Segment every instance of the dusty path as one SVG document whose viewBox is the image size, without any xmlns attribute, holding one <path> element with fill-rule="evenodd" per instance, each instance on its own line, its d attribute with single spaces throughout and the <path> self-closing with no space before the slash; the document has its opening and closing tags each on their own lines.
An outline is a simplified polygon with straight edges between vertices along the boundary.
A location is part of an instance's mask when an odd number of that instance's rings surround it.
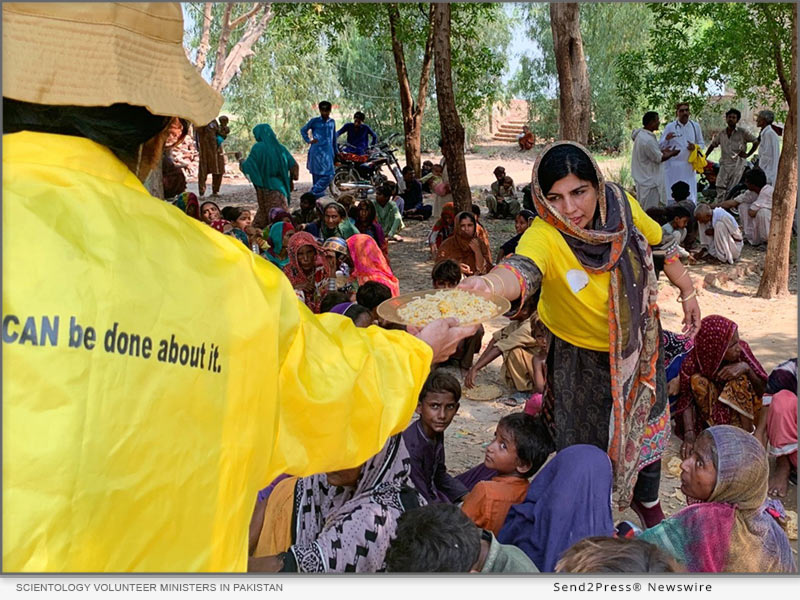
<svg viewBox="0 0 800 600">
<path fill-rule="evenodd" d="M 740 336 L 750 344 L 754 353 L 768 372 L 784 359 L 797 356 L 797 284 L 794 266 L 791 281 L 791 297 L 768 301 L 753 297 L 758 285 L 764 253 L 746 245 L 741 261 L 736 266 L 749 265 L 753 271 L 732 281 L 701 289 L 698 294 L 703 315 L 722 314 L 739 323 Z M 455 474 L 482 461 L 485 447 L 492 438 L 495 426 L 500 417 L 518 409 L 493 401 L 475 401 L 463 398 L 459 412 L 446 434 L 448 467 Z M 431 264 L 425 241 L 432 222 L 411 221 L 401 233 L 405 241 L 391 244 L 390 253 L 394 270 L 403 292 L 429 288 Z M 483 191 L 494 179 L 491 171 L 501 163 L 518 186 L 524 184 L 530 176 L 534 157 L 533 152 L 521 153 L 507 146 L 482 148 L 480 153 L 467 155 L 467 167 L 474 198 L 484 211 Z M 679 487 L 679 473 L 674 466 L 680 443 L 674 436 L 663 460 L 661 495 L 664 511 L 670 515 L 685 506 Z M 667 330 L 680 331 L 682 318 L 675 289 L 661 276 L 659 297 L 662 325 Z M 220 204 L 255 205 L 255 193 L 245 179 L 226 179 L 219 198 Z M 512 221 L 497 221 L 484 218 L 482 222 L 489 232 L 493 254 L 504 241 L 514 235 Z M 499 378 L 499 360 L 482 370 L 477 379 L 477 384 L 494 384 L 505 390 Z M 697 283 L 712 273 L 732 272 L 732 268 L 724 266 L 696 265 L 689 270 Z M 300 194 L 310 188 L 310 174 L 304 169 L 305 157 L 298 154 L 296 158 L 301 166 L 301 177 L 294 195 L 293 208 Z M 797 511 L 797 487 L 791 485 L 785 503 L 787 509 Z M 507 319 L 499 318 L 487 325 L 484 348 L 493 332 L 507 323 Z M 602 162 L 600 167 L 612 173 L 619 169 L 619 161 Z M 628 510 L 623 517 L 638 523 L 638 518 Z M 449 370 L 462 381 L 461 373 Z M 190 183 L 190 190 L 196 191 L 196 183 Z M 438 157 L 424 156 L 433 160 L 438 161 Z"/>
</svg>

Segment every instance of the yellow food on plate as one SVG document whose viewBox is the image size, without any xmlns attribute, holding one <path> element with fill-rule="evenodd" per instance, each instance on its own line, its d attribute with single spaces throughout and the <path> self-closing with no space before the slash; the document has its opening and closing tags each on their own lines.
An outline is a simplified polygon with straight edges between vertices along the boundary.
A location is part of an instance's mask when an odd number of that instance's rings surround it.
<svg viewBox="0 0 800 600">
<path fill-rule="evenodd" d="M 423 327 L 433 321 L 441 318 L 454 317 L 461 323 L 475 323 L 490 319 L 496 315 L 498 308 L 496 304 L 482 297 L 463 290 L 449 289 L 435 292 L 413 300 L 397 310 L 397 314 L 407 323 L 419 327 Z"/>
</svg>

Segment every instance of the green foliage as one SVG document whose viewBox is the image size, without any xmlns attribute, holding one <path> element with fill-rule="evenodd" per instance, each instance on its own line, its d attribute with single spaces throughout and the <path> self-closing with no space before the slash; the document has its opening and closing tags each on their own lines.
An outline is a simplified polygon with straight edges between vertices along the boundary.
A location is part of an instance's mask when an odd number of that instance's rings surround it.
<svg viewBox="0 0 800 600">
<path fill-rule="evenodd" d="M 615 64 L 621 53 L 642 49 L 647 41 L 647 19 L 649 12 L 644 5 L 633 3 L 587 3 L 580 6 L 581 32 L 589 76 L 592 99 L 592 120 L 589 138 L 592 148 L 607 151 L 618 151 L 626 145 L 629 132 L 641 115 L 632 106 L 623 104 L 619 96 Z M 528 100 L 531 111 L 532 130 L 537 137 L 549 138 L 558 136 L 558 104 L 553 102 L 558 92 L 557 75 L 548 3 L 527 4 L 523 10 L 528 36 L 539 44 L 540 55 L 522 57 L 519 72 L 512 84 L 513 91 Z"/>
<path fill-rule="evenodd" d="M 659 24 L 651 29 L 647 47 L 630 50 L 619 57 L 616 65 L 620 94 L 628 107 L 637 108 L 643 99 L 656 106 L 670 111 L 675 101 L 690 100 L 693 110 L 700 108 L 715 89 L 728 86 L 751 105 L 764 104 L 771 106 L 782 118 L 785 114 L 784 97 L 778 81 L 776 54 L 782 58 L 787 80 L 795 81 L 791 69 L 791 4 L 745 3 L 671 3 L 667 4 L 648 4 L 649 21 Z"/>
</svg>

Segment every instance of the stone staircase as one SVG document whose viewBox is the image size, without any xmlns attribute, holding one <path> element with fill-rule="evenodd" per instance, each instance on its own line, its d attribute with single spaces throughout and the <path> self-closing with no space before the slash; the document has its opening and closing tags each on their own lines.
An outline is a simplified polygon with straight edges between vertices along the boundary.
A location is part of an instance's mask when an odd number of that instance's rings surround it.
<svg viewBox="0 0 800 600">
<path fill-rule="evenodd" d="M 527 124 L 526 120 L 516 117 L 518 118 L 510 118 L 505 120 L 494 134 L 492 139 L 495 141 L 516 144 L 517 142 L 517 136 L 521 134 L 523 125 Z"/>
</svg>

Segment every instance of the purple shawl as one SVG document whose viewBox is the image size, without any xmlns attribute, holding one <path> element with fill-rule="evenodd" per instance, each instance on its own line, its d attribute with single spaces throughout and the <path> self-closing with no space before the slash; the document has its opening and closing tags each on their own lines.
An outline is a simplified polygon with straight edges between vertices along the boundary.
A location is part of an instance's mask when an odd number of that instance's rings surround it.
<svg viewBox="0 0 800 600">
<path fill-rule="evenodd" d="M 496 538 L 500 543 L 514 545 L 522 549 L 542 572 L 553 572 L 556 564 L 563 552 L 580 540 L 592 536 L 613 536 L 614 530 L 611 508 L 612 478 L 611 463 L 606 453 L 594 446 L 588 445 L 575 445 L 566 448 L 557 454 L 536 476 L 531 483 L 525 501 L 510 508 L 503 527 Z"/>
</svg>

